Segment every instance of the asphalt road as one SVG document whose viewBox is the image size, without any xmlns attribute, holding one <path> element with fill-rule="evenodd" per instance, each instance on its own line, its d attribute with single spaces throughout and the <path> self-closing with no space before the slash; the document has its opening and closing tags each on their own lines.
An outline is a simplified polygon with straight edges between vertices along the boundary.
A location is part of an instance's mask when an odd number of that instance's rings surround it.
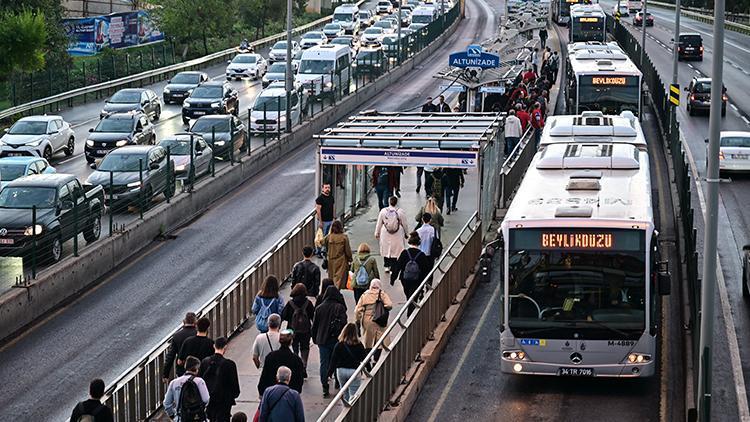
<svg viewBox="0 0 750 422">
<path fill-rule="evenodd" d="M 225 197 L 190 225 L 177 231 L 175 239 L 153 244 L 131 262 L 109 276 L 96 288 L 39 323 L 23 335 L 1 348 L 0 379 L 6 380 L 0 387 L 0 421 L 47 421 L 67 418 L 76 401 L 85 398 L 89 380 L 98 376 L 110 382 L 177 326 L 184 312 L 197 309 L 228 283 L 243 268 L 255 259 L 307 213 L 313 206 L 314 147 L 311 143 L 278 163 Z M 436 95 L 441 82 L 431 76 L 445 66 L 449 52 L 463 51 L 472 40 L 478 40 L 494 32 L 495 23 L 485 18 L 492 12 L 484 0 L 470 0 L 467 9 L 468 18 L 436 54 L 362 108 L 389 111 L 406 110 L 420 105 L 428 95 Z"/>
</svg>

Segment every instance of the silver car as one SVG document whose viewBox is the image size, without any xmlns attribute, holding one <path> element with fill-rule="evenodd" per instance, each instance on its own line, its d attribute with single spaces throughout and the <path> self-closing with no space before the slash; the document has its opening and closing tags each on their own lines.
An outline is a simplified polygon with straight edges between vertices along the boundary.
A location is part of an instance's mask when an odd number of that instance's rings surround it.
<svg viewBox="0 0 750 422">
<path fill-rule="evenodd" d="M 158 145 L 169 151 L 169 154 L 175 165 L 174 174 L 177 179 L 188 179 L 190 174 L 191 160 L 191 136 L 192 138 L 192 162 L 194 178 L 210 173 L 213 156 L 213 151 L 201 135 L 196 134 L 186 133 L 179 133 L 161 140 Z"/>
<path fill-rule="evenodd" d="M 750 132 L 740 131 L 722 131 L 720 137 L 719 167 L 720 173 L 731 172 L 750 172 Z"/>
<path fill-rule="evenodd" d="M 17 121 L 9 128 L 5 129 L 5 133 L 0 140 L 0 157 L 15 156 L 38 156 L 50 161 L 53 154 L 63 151 L 67 157 L 73 154 L 75 146 L 75 138 L 74 133 L 69 124 L 63 120 L 61 116 L 51 115 L 25 117 Z"/>
<path fill-rule="evenodd" d="M 324 33 L 320 31 L 310 31 L 303 35 L 300 41 L 300 45 L 302 49 L 306 49 L 315 46 L 323 45 L 327 43 L 328 39 Z"/>
<path fill-rule="evenodd" d="M 273 63 L 279 61 L 286 61 L 287 53 L 287 41 L 277 41 L 272 47 L 269 54 L 268 62 Z M 301 49 L 299 45 L 296 41 L 292 41 L 292 57 Z"/>
</svg>

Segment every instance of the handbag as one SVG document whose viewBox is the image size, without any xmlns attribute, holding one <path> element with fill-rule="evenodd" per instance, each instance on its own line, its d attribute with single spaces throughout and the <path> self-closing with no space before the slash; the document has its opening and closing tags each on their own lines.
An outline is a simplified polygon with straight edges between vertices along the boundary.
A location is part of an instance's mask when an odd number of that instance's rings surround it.
<svg viewBox="0 0 750 422">
<path fill-rule="evenodd" d="M 321 248 L 323 244 L 324 240 L 324 236 L 323 232 L 322 227 L 318 227 L 314 239 L 314 244 L 317 248 Z"/>
<path fill-rule="evenodd" d="M 345 286 L 347 290 L 353 290 L 354 286 L 354 275 L 352 271 L 348 271 L 347 274 L 348 274 Z"/>
<path fill-rule="evenodd" d="M 386 327 L 388 323 L 389 315 L 389 311 L 385 307 L 384 303 L 381 298 L 381 292 L 379 291 L 377 300 L 374 304 L 373 315 L 373 321 L 377 324 L 382 327 Z"/>
</svg>

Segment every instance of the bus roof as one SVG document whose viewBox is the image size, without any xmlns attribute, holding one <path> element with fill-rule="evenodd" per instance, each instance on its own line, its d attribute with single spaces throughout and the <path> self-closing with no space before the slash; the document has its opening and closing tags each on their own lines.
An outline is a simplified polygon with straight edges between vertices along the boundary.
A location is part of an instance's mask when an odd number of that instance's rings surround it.
<svg viewBox="0 0 750 422">
<path fill-rule="evenodd" d="M 646 141 L 637 117 L 631 111 L 624 111 L 619 115 L 605 115 L 600 111 L 588 111 L 578 115 L 570 115 L 548 116 L 540 140 L 540 148 L 550 144 L 585 142 L 605 142 L 629 144 L 643 150 L 647 148 Z"/>
<path fill-rule="evenodd" d="M 572 4 L 570 8 L 571 18 L 576 17 L 588 16 L 595 17 L 605 18 L 606 15 L 600 5 L 601 4 Z"/>
<path fill-rule="evenodd" d="M 587 42 L 588 43 L 574 43 L 569 46 L 568 60 L 572 71 L 577 75 L 605 73 L 609 74 L 632 75 L 641 76 L 642 74 L 638 68 L 628 57 L 620 47 L 613 43 L 604 44 Z"/>
</svg>

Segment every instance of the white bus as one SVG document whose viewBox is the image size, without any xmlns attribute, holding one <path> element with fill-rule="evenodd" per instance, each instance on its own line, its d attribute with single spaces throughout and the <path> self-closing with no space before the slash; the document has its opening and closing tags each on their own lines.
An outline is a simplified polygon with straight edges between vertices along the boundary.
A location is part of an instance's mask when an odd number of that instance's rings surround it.
<svg viewBox="0 0 750 422">
<path fill-rule="evenodd" d="M 570 11 L 569 38 L 569 43 L 592 41 L 606 42 L 606 15 L 599 4 L 576 4 L 571 6 Z"/>
<path fill-rule="evenodd" d="M 356 34 L 359 30 L 360 25 L 359 18 L 359 7 L 355 4 L 345 4 L 335 8 L 332 19 L 332 23 L 339 23 L 344 29 L 346 34 Z"/>
<path fill-rule="evenodd" d="M 546 123 L 538 152 L 532 161 L 500 228 L 503 241 L 503 292 L 501 330 L 501 371 L 506 373 L 584 377 L 649 377 L 655 374 L 657 338 L 660 325 L 659 294 L 668 294 L 669 275 L 658 270 L 657 233 L 654 226 L 648 155 L 644 138 L 637 117 L 626 111 L 620 116 L 606 116 L 596 111 L 577 116 L 552 116 Z"/>
<path fill-rule="evenodd" d="M 566 98 L 567 104 L 567 110 L 569 114 L 579 114 L 585 111 L 601 111 L 607 114 L 617 114 L 626 110 L 631 111 L 637 115 L 641 114 L 641 83 L 642 73 L 621 48 L 614 42 L 604 44 L 595 42 L 573 43 L 568 45 Z"/>
<path fill-rule="evenodd" d="M 571 5 L 576 4 L 589 4 L 592 2 L 589 0 L 551 0 L 550 10 L 551 9 L 552 20 L 559 25 L 567 25 L 570 20 L 570 9 Z"/>
</svg>

